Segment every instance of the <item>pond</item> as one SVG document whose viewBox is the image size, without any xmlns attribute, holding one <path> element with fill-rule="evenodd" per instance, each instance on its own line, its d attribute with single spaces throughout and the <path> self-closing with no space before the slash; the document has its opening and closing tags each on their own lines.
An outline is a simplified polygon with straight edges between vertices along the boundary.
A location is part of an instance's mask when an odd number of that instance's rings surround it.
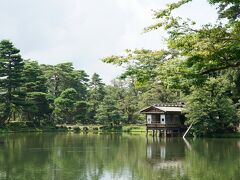
<svg viewBox="0 0 240 180">
<path fill-rule="evenodd" d="M 148 137 L 144 135 L 116 134 L 103 134 L 47 133 L 17 133 L 11 134 L 0 135 L 0 179 L 7 179 L 32 180 L 37 179 L 50 180 L 74 180 L 80 179 L 84 180 L 113 179 L 133 180 L 176 179 L 182 179 L 186 180 L 190 179 L 217 180 L 240 180 L 240 139 L 198 139 L 185 141 L 181 138 L 171 138 L 163 139 Z"/>
</svg>

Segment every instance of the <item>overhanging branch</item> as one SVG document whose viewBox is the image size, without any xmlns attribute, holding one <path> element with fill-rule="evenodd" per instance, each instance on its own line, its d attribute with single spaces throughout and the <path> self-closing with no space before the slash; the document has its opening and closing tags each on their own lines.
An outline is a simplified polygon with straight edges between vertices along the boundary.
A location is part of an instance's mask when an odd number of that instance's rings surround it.
<svg viewBox="0 0 240 180">
<path fill-rule="evenodd" d="M 206 70 L 203 71 L 199 74 L 206 75 L 204 74 L 209 74 L 209 73 L 218 71 L 223 70 L 230 68 L 235 68 L 240 66 L 240 62 L 238 62 L 234 64 L 229 64 L 224 66 L 213 68 Z"/>
</svg>

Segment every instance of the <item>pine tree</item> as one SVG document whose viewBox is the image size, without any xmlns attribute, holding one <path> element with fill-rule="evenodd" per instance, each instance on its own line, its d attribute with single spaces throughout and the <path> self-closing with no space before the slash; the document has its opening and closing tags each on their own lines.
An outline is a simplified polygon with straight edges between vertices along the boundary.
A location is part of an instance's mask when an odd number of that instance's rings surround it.
<svg viewBox="0 0 240 180">
<path fill-rule="evenodd" d="M 36 61 L 31 61 L 27 60 L 24 65 L 24 69 L 22 73 L 23 83 L 22 87 L 21 88 L 25 97 L 25 101 L 22 107 L 22 111 L 23 117 L 29 121 L 31 121 L 36 125 L 40 126 L 40 120 L 43 120 L 44 123 L 47 122 L 50 124 L 54 123 L 50 121 L 50 115 L 52 111 L 50 107 L 50 103 L 47 92 L 46 79 L 44 75 L 42 70 L 39 65 Z"/>
<path fill-rule="evenodd" d="M 75 119 L 76 105 L 77 92 L 76 90 L 72 88 L 69 88 L 64 91 L 63 91 L 59 97 L 55 99 L 54 103 L 55 107 L 54 112 L 55 116 L 56 116 L 59 123 L 75 123 Z"/>
<path fill-rule="evenodd" d="M 3 113 L 2 111 L 1 115 L 0 124 L 4 124 L 6 120 L 8 120 L 12 117 L 13 110 L 17 108 L 21 102 L 20 93 L 20 87 L 22 84 L 22 78 L 21 74 L 23 69 L 24 64 L 20 54 L 18 53 L 21 51 L 14 47 L 14 46 L 11 42 L 7 40 L 4 40 L 0 42 L 0 78 L 1 76 L 0 83 L 0 87 L 2 92 L 1 95 L 1 103 L 4 103 Z"/>
<path fill-rule="evenodd" d="M 91 122 L 95 121 L 96 111 L 100 103 L 103 99 L 105 94 L 104 86 L 105 86 L 102 80 L 98 74 L 94 73 L 91 79 L 90 84 L 90 96 L 89 100 L 90 108 L 89 117 Z"/>
<path fill-rule="evenodd" d="M 23 88 L 24 92 L 47 92 L 46 79 L 46 78 L 43 73 L 42 68 L 41 70 L 39 63 L 35 61 L 26 60 L 25 62 L 24 60 L 24 68 L 22 73 L 23 85 L 22 90 Z"/>
</svg>

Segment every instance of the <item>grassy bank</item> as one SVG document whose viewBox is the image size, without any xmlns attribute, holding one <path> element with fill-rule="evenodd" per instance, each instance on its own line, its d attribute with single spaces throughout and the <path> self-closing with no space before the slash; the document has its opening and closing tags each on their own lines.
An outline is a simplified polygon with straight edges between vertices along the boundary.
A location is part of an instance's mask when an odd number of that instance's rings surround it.
<svg viewBox="0 0 240 180">
<path fill-rule="evenodd" d="M 52 126 L 43 126 L 39 127 L 31 126 L 27 126 L 26 124 L 16 123 L 10 123 L 0 129 L 0 133 L 4 133 L 21 132 L 145 132 L 145 125 L 121 125 L 113 126 L 95 125 L 65 125 L 67 124 Z"/>
<path fill-rule="evenodd" d="M 6 133 L 21 132 L 66 132 L 69 130 L 65 128 L 48 127 L 27 127 L 15 128 L 3 127 L 1 128 L 0 129 L 0 133 Z"/>
<path fill-rule="evenodd" d="M 145 125 L 117 125 L 113 126 L 95 125 L 72 125 L 74 126 L 66 125 L 61 125 L 58 127 L 67 127 L 68 130 L 73 131 L 88 131 L 92 132 L 96 131 L 117 132 L 145 132 L 146 130 L 146 129 Z"/>
</svg>

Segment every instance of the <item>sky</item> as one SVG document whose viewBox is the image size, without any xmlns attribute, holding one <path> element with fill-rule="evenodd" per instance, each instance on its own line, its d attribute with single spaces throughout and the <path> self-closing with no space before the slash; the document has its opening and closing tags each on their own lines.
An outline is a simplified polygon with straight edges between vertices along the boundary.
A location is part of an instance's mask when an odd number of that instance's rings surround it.
<svg viewBox="0 0 240 180">
<path fill-rule="evenodd" d="M 24 59 L 32 59 L 45 64 L 54 64 L 66 62 L 73 62 L 75 68 L 84 70 L 91 76 L 94 72 L 99 73 L 105 83 L 108 83 L 122 72 L 123 68 L 101 62 L 101 58 L 113 55 L 122 55 L 125 49 L 130 49 L 143 48 L 156 50 L 164 46 L 164 37 L 166 33 L 160 30 L 147 33 L 143 33 L 143 28 L 149 26 L 155 22 L 152 18 L 153 10 L 164 8 L 167 3 L 175 2 L 172 0 L 0 0 L 0 17 L 1 21 L 0 36 L 0 40 L 5 39 L 11 40 L 17 48 L 21 50 L 21 54 Z M 195 20 L 198 24 L 203 24 L 216 21 L 217 16 L 215 7 L 211 6 L 204 0 L 196 0 L 176 11 L 176 15 Z"/>
</svg>

